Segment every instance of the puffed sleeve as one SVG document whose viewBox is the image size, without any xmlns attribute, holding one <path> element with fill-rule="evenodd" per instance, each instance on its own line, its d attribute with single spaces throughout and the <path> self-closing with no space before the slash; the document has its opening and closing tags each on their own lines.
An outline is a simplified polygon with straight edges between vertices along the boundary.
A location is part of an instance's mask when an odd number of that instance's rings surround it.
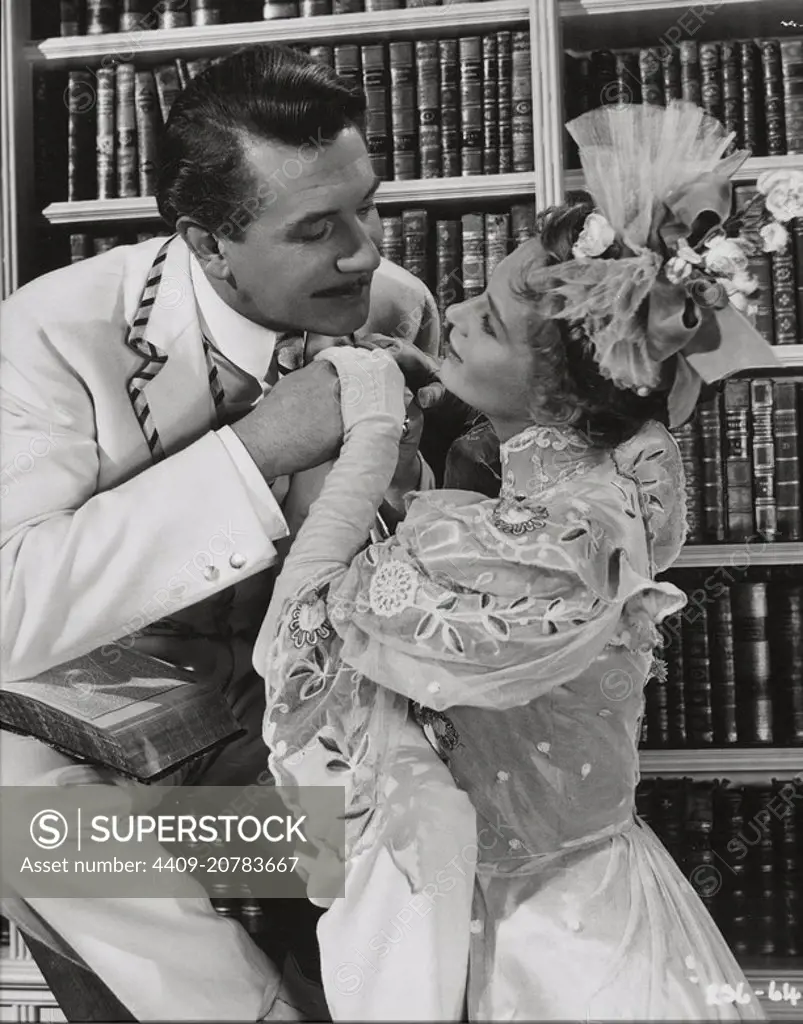
<svg viewBox="0 0 803 1024">
<path fill-rule="evenodd" d="M 485 499 L 457 491 L 418 496 L 394 538 L 360 552 L 345 575 L 331 586 L 327 602 L 331 622 L 342 640 L 341 658 L 352 668 L 383 686 L 439 711 L 459 704 L 492 709 L 520 706 L 579 675 L 611 642 L 647 654 L 658 641 L 657 623 L 686 603 L 683 593 L 672 585 L 651 580 L 636 487 L 621 477 L 579 482 L 548 506 Z"/>
</svg>

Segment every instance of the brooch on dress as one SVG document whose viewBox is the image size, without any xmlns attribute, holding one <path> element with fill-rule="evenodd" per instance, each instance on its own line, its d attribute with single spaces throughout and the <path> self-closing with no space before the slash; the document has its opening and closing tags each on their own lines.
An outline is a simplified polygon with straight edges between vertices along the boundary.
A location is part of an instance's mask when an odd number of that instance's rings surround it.
<svg viewBox="0 0 803 1024">
<path fill-rule="evenodd" d="M 525 498 L 524 494 L 500 498 L 491 516 L 491 523 L 500 531 L 510 535 L 521 536 L 528 532 L 543 529 L 546 525 L 547 508 L 543 506 L 529 506 L 522 504 Z"/>
<path fill-rule="evenodd" d="M 449 753 L 455 749 L 460 743 L 459 735 L 455 726 L 444 714 L 413 701 L 412 708 L 414 718 L 422 728 L 425 735 L 430 744 L 442 760 L 447 761 Z"/>
<path fill-rule="evenodd" d="M 325 601 L 318 597 L 310 601 L 298 602 L 294 605 L 290 614 L 288 629 L 290 635 L 296 648 L 300 649 L 306 646 L 315 646 L 320 642 L 329 638 L 332 634 L 333 628 L 327 618 Z"/>
</svg>

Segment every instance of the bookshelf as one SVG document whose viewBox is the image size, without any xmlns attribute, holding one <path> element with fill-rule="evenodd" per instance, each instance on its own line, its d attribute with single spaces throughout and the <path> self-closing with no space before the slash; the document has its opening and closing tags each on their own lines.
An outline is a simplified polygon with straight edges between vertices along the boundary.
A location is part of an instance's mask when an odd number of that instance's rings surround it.
<svg viewBox="0 0 803 1024">
<path fill-rule="evenodd" d="M 800 0 L 722 0 L 704 6 L 669 0 L 489 0 L 377 12 L 33 40 L 29 30 L 30 2 L 3 5 L 2 153 L 0 192 L 3 233 L 3 296 L 8 294 L 35 274 L 36 228 L 143 226 L 159 219 L 153 197 L 52 202 L 41 211 L 34 204 L 33 72 L 93 69 L 118 58 L 151 69 L 168 58 L 214 56 L 257 42 L 354 43 L 445 38 L 527 27 L 530 33 L 534 143 L 532 171 L 383 182 L 377 198 L 384 209 L 424 205 L 440 209 L 536 198 L 539 208 L 560 201 L 565 190 L 583 187 L 581 171 L 566 169 L 563 92 L 564 52 L 653 46 L 680 38 L 702 41 L 742 37 L 790 38 L 803 34 Z M 642 750 L 640 760 L 643 777 L 729 778 L 748 783 L 803 774 L 803 747 Z M 0 958 L 0 1020 L 62 1020 L 38 972 L 12 924 L 12 940 Z M 681 569 L 803 566 L 803 541 L 802 543 L 688 545 L 675 565 Z M 786 981 L 803 990 L 803 959 L 751 960 L 746 965 L 751 983 L 765 991 Z M 764 171 L 803 167 L 803 155 L 754 156 L 739 170 L 737 181 L 750 184 Z M 803 371 L 803 336 L 797 344 L 779 346 L 776 351 L 784 372 Z M 802 1003 L 794 1007 L 767 997 L 763 1004 L 770 1019 L 800 1019 Z"/>
</svg>

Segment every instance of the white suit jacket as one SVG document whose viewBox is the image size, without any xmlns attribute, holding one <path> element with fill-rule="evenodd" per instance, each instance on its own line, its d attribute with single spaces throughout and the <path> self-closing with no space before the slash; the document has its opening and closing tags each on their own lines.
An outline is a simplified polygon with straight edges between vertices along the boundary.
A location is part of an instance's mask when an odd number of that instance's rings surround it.
<svg viewBox="0 0 803 1024">
<path fill-rule="evenodd" d="M 10 680 L 34 674 L 90 651 L 178 611 L 203 607 L 204 600 L 272 565 L 277 553 L 252 503 L 244 479 L 215 431 L 216 419 L 190 275 L 190 252 L 179 237 L 168 248 L 161 287 L 147 326 L 146 340 L 167 357 L 144 391 L 167 458 L 155 464 L 127 390 L 127 382 L 144 362 L 124 341 L 162 238 L 120 248 L 43 276 L 20 289 L 3 304 L 0 382 L 3 403 L 0 430 L 0 612 L 3 677 Z M 367 330 L 406 338 L 431 353 L 438 348 L 438 317 L 431 294 L 413 275 L 384 260 L 374 276 Z"/>
</svg>

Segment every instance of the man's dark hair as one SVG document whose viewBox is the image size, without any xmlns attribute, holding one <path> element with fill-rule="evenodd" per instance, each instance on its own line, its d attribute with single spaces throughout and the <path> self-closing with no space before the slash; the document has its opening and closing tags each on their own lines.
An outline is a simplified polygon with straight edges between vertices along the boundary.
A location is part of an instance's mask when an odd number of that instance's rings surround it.
<svg viewBox="0 0 803 1024">
<path fill-rule="evenodd" d="M 292 48 L 275 44 L 245 48 L 214 64 L 192 80 L 175 100 L 160 141 L 160 165 L 157 194 L 159 212 L 172 230 L 180 216 L 189 216 L 207 229 L 237 240 L 269 199 L 260 193 L 245 154 L 245 146 L 254 140 L 279 142 L 314 153 L 348 127 L 362 128 L 366 98 L 337 75 L 333 69 Z"/>
</svg>

